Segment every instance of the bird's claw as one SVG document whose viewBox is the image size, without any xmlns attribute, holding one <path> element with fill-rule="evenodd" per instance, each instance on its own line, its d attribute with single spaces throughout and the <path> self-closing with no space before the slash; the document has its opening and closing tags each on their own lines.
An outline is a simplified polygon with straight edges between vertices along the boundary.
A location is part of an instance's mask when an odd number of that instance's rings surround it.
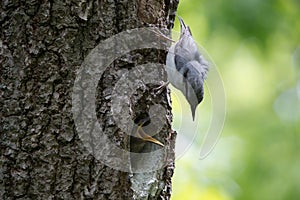
<svg viewBox="0 0 300 200">
<path fill-rule="evenodd" d="M 157 36 L 165 40 L 173 42 L 177 42 L 168 37 L 160 31 L 156 29 L 157 30 L 152 30 L 156 35 Z"/>
<path fill-rule="evenodd" d="M 155 88 L 154 87 L 155 95 L 159 95 L 165 90 L 169 83 L 169 81 L 165 82 L 163 82 L 159 87 Z"/>
</svg>

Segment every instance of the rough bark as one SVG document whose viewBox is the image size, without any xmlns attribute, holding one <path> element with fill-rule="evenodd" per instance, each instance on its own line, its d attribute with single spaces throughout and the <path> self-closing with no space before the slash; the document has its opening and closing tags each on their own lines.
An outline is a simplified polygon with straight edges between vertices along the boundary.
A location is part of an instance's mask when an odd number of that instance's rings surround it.
<svg viewBox="0 0 300 200">
<path fill-rule="evenodd" d="M 164 125 L 157 138 L 165 143 L 165 159 L 167 164 L 162 168 L 153 172 L 137 173 L 121 171 L 108 167 L 87 150 L 78 135 L 74 122 L 72 111 L 72 99 L 73 87 L 77 72 L 87 55 L 101 41 L 125 30 L 141 27 L 157 26 L 167 29 L 172 27 L 178 2 L 171 0 L 138 0 L 134 1 L 112 0 L 46 0 L 42 1 L 32 0 L 2 0 L 0 10 L 1 35 L 0 44 L 0 73 L 1 77 L 0 90 L 0 143 L 1 147 L 0 170 L 0 199 L 164 199 L 170 199 L 171 191 L 171 179 L 174 168 L 174 148 L 175 136 L 171 129 L 171 116 L 168 93 L 163 92 L 160 96 L 151 97 L 153 85 L 141 84 L 131 101 L 132 117 L 135 118 L 143 115 L 148 105 L 156 103 L 162 106 L 168 111 L 165 116 Z M 104 131 L 113 142 L 123 149 L 134 152 L 150 152 L 158 148 L 155 144 L 142 142 L 117 129 L 111 113 L 111 92 L 116 83 L 120 78 L 120 73 L 145 63 L 152 62 L 164 63 L 166 52 L 157 50 L 144 49 L 135 51 L 115 61 L 105 72 L 98 82 L 97 103 L 97 118 Z M 136 161 L 131 156 L 132 165 L 141 165 Z M 164 70 L 159 68 L 163 80 Z M 143 160 L 142 164 L 153 161 Z M 148 75 L 152 76 L 150 71 Z"/>
</svg>

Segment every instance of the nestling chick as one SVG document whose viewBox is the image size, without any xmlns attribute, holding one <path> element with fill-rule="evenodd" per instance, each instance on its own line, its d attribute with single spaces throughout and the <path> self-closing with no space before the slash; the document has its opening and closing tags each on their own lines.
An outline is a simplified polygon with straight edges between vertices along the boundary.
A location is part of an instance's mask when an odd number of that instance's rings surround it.
<svg viewBox="0 0 300 200">
<path fill-rule="evenodd" d="M 145 115 L 141 115 L 134 120 L 134 121 L 137 125 L 137 128 L 135 133 L 134 136 L 146 142 L 149 142 L 162 146 L 163 148 L 164 144 L 149 135 L 144 131 L 143 126 L 145 126 L 149 124 L 151 120 L 148 114 L 143 114 Z"/>
</svg>

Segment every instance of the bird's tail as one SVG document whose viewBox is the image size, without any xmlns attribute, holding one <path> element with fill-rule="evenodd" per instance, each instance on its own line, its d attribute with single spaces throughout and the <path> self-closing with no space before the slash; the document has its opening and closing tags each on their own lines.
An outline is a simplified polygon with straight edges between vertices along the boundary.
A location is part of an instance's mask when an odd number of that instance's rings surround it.
<svg viewBox="0 0 300 200">
<path fill-rule="evenodd" d="M 183 32 L 186 28 L 186 26 L 183 20 L 179 15 L 178 18 L 180 22 L 181 28 L 181 32 Z"/>
<path fill-rule="evenodd" d="M 180 16 L 178 16 L 179 22 L 180 20 L 181 31 L 181 35 L 186 34 L 193 36 L 192 35 L 191 30 L 190 29 L 188 25 L 187 27 L 183 20 Z"/>
</svg>

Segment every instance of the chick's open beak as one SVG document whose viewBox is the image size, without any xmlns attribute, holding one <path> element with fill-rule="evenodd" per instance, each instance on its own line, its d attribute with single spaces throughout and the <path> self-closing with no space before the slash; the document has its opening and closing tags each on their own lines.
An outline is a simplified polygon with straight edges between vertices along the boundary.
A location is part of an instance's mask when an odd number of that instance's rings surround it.
<svg viewBox="0 0 300 200">
<path fill-rule="evenodd" d="M 163 144 L 159 141 L 145 133 L 142 127 L 142 125 L 139 125 L 137 129 L 136 136 L 141 139 L 145 141 L 151 142 L 161 146 L 163 147 L 165 145 Z"/>
</svg>

